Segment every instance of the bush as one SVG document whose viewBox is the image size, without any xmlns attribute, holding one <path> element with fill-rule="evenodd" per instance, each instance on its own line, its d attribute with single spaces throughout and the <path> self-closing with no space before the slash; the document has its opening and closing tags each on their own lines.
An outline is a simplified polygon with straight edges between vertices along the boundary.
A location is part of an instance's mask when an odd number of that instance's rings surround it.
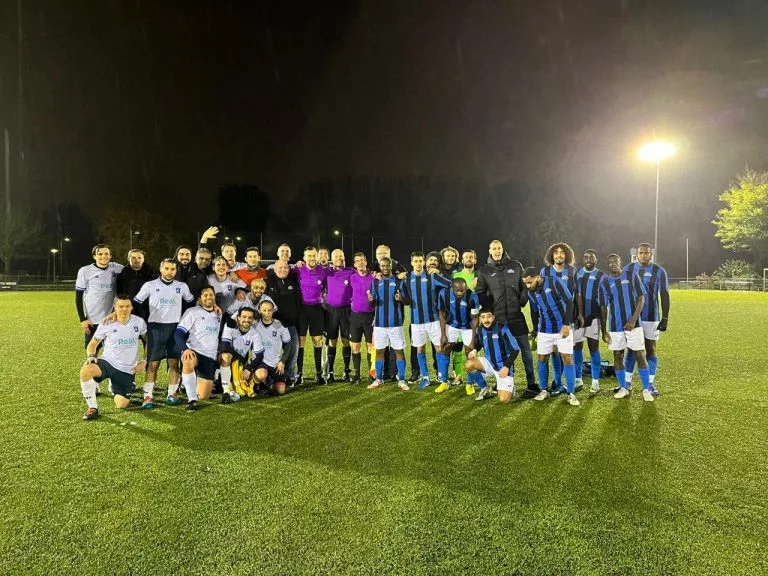
<svg viewBox="0 0 768 576">
<path fill-rule="evenodd" d="M 754 265 L 744 260 L 738 259 L 728 259 L 713 273 L 712 277 L 718 279 L 745 278 L 753 279 L 758 277 L 756 269 Z"/>
</svg>

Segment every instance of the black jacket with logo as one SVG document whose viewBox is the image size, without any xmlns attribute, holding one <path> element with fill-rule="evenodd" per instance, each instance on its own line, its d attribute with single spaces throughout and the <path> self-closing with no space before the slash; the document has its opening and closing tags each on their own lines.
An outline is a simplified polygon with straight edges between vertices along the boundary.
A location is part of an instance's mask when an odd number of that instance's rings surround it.
<svg viewBox="0 0 768 576">
<path fill-rule="evenodd" d="M 265 294 L 269 296 L 275 302 L 277 309 L 275 316 L 284 326 L 289 327 L 296 326 L 298 322 L 299 313 L 301 309 L 302 303 L 298 281 L 295 275 L 289 274 L 286 278 L 282 279 L 276 276 L 274 271 L 270 271 L 266 281 L 266 289 Z"/>
<path fill-rule="evenodd" d="M 523 266 L 520 262 L 511 259 L 505 255 L 499 262 L 491 260 L 477 272 L 477 284 L 475 290 L 483 307 L 491 307 L 494 311 L 496 321 L 507 324 L 514 335 L 528 334 L 528 327 L 522 309 L 528 302 L 528 294 L 522 279 Z"/>
</svg>

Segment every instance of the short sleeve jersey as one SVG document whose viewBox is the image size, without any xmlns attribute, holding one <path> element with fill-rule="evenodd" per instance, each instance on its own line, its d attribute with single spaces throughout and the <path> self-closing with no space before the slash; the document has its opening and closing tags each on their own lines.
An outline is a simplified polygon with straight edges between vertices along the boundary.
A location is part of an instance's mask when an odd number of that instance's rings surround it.
<svg viewBox="0 0 768 576">
<path fill-rule="evenodd" d="M 94 338 L 104 342 L 104 349 L 101 358 L 121 372 L 132 373 L 138 363 L 139 353 L 139 338 L 147 334 L 147 326 L 143 319 L 132 314 L 126 323 L 115 321 L 108 324 L 100 324 L 95 333 Z"/>
<path fill-rule="evenodd" d="M 264 363 L 272 368 L 276 367 L 281 358 L 283 346 L 289 344 L 291 340 L 289 331 L 278 320 L 274 320 L 270 325 L 264 325 L 261 321 L 255 324 L 256 331 L 260 334 L 264 349 Z"/>
<path fill-rule="evenodd" d="M 117 278 L 118 274 L 124 269 L 121 264 L 110 262 L 104 270 L 93 264 L 80 268 L 78 272 L 75 287 L 76 291 L 83 293 L 84 307 L 87 319 L 97 325 L 103 318 L 110 314 L 113 308 Z"/>
<path fill-rule="evenodd" d="M 251 326 L 248 331 L 244 333 L 237 327 L 225 327 L 222 334 L 221 341 L 231 344 L 232 348 L 238 356 L 247 360 L 250 353 L 258 354 L 264 351 L 261 335 Z"/>
<path fill-rule="evenodd" d="M 149 323 L 175 324 L 180 321 L 182 309 L 182 300 L 190 304 L 195 300 L 186 283 L 174 280 L 169 283 L 164 282 L 160 277 L 144 284 L 136 296 L 135 301 L 141 304 L 148 300 L 149 310 Z"/>
<path fill-rule="evenodd" d="M 199 305 L 186 311 L 179 322 L 177 329 L 182 331 L 188 335 L 187 346 L 195 352 L 212 359 L 216 358 L 218 349 L 220 321 L 219 316 L 213 311 L 208 311 Z"/>
<path fill-rule="evenodd" d="M 235 302 L 235 288 L 246 288 L 246 283 L 239 279 L 233 282 L 227 274 L 224 280 L 220 281 L 215 274 L 210 274 L 208 278 L 209 285 L 214 289 L 216 296 L 216 303 L 221 309 L 226 310 Z"/>
</svg>

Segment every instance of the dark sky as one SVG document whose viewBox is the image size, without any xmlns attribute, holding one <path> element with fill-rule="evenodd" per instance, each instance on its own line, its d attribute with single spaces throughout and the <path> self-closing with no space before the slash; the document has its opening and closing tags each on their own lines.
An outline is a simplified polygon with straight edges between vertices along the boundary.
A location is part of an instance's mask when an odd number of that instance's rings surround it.
<svg viewBox="0 0 768 576">
<path fill-rule="evenodd" d="M 254 184 L 270 196 L 279 210 L 316 179 L 428 177 L 477 183 L 478 194 L 467 205 L 510 188 L 509 209 L 524 212 L 531 195 L 552 194 L 552 211 L 571 211 L 592 228 L 610 221 L 614 242 L 629 245 L 652 234 L 655 170 L 634 156 L 639 144 L 657 134 L 680 144 L 679 156 L 663 164 L 660 246 L 674 247 L 673 275 L 682 275 L 680 254 L 687 236 L 701 257 L 691 267 L 712 270 L 725 255 L 712 237 L 717 195 L 744 165 L 764 169 L 768 134 L 768 37 L 764 32 L 768 3 L 746 0 L 449 1 L 373 0 L 320 2 L 148 1 L 23 1 L 24 163 L 14 155 L 14 193 L 41 208 L 56 202 L 90 203 L 92 211 L 126 198 L 138 203 L 187 198 L 185 214 L 196 228 L 208 221 L 218 187 L 231 183 Z M 2 0 L 0 15 L 0 119 L 18 145 L 19 136 L 16 0 Z M 626 221 L 626 239 L 619 234 Z"/>
</svg>

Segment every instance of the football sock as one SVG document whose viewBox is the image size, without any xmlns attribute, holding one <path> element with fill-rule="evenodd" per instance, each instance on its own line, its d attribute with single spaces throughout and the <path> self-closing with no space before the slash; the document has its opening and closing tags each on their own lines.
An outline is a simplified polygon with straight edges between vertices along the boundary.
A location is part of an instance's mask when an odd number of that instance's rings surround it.
<svg viewBox="0 0 768 576">
<path fill-rule="evenodd" d="M 422 379 L 429 377 L 429 371 L 427 365 L 426 355 L 423 351 L 417 354 L 417 358 L 421 376 Z"/>
<path fill-rule="evenodd" d="M 583 370 L 583 359 L 584 361 L 583 349 L 581 350 L 573 350 L 573 360 L 575 371 L 575 378 L 582 378 Z"/>
<path fill-rule="evenodd" d="M 657 371 L 658 358 L 659 357 L 655 356 L 647 359 L 649 367 L 649 378 L 650 384 L 653 384 L 655 380 L 655 376 Z"/>
<path fill-rule="evenodd" d="M 336 346 L 328 346 L 327 355 L 328 360 L 327 369 L 330 376 L 334 373 L 334 368 L 337 352 Z"/>
<path fill-rule="evenodd" d="M 566 383 L 566 389 L 569 395 L 575 393 L 575 388 L 576 372 L 574 364 L 564 365 L 564 371 Z"/>
<path fill-rule="evenodd" d="M 643 390 L 650 389 L 650 376 L 648 368 L 638 368 L 639 376 L 642 384 Z"/>
<path fill-rule="evenodd" d="M 153 382 L 146 382 L 146 380 L 143 386 L 143 395 L 152 397 L 155 385 L 155 383 Z"/>
<path fill-rule="evenodd" d="M 470 375 L 472 376 L 472 383 L 476 384 L 480 389 L 486 388 L 487 384 L 481 372 L 480 371 L 476 371 L 468 375 L 468 380 Z"/>
<path fill-rule="evenodd" d="M 303 376 L 304 351 L 304 347 L 300 346 L 298 349 L 297 364 L 297 372 L 299 376 Z"/>
<path fill-rule="evenodd" d="M 316 375 L 318 377 L 322 375 L 322 353 L 323 349 L 321 345 L 321 347 L 313 347 L 314 356 L 314 360 Z"/>
<path fill-rule="evenodd" d="M 222 386 L 225 386 L 232 383 L 232 370 L 230 366 L 225 367 L 220 367 L 220 374 Z"/>
<path fill-rule="evenodd" d="M 593 381 L 599 379 L 601 368 L 601 356 L 599 350 L 591 353 L 590 354 L 591 373 Z"/>
<path fill-rule="evenodd" d="M 398 359 L 396 360 L 398 379 L 401 381 L 405 380 L 406 367 L 406 363 L 404 359 Z"/>
<path fill-rule="evenodd" d="M 454 351 L 453 358 L 453 369 L 456 376 L 460 378 L 464 376 L 464 372 L 465 354 L 462 346 L 461 350 Z"/>
<path fill-rule="evenodd" d="M 351 357 L 352 355 L 352 359 L 354 370 L 355 375 L 359 377 L 360 375 L 361 357 L 361 353 L 356 353 L 352 352 Z"/>
<path fill-rule="evenodd" d="M 183 385 L 186 391 L 187 397 L 189 402 L 197 401 L 197 381 L 196 374 L 193 372 L 188 374 L 186 373 L 182 373 L 181 377 Z"/>
<path fill-rule="evenodd" d="M 179 385 L 177 384 L 170 384 L 170 382 L 168 386 L 167 395 L 170 396 L 175 395 L 178 391 Z"/>
<path fill-rule="evenodd" d="M 541 390 L 547 390 L 549 381 L 549 368 L 548 361 L 544 360 L 539 360 L 538 364 L 539 386 Z"/>
<path fill-rule="evenodd" d="M 625 377 L 625 371 L 620 369 L 615 371 L 616 378 L 618 382 L 620 387 L 628 388 L 630 384 L 626 382 Z"/>
<path fill-rule="evenodd" d="M 632 375 L 635 367 L 636 361 L 634 353 L 628 351 L 625 355 L 625 360 L 624 365 L 626 382 L 631 385 Z"/>
<path fill-rule="evenodd" d="M 562 358 L 557 354 L 552 354 L 553 376 L 554 382 L 556 387 L 560 387 L 561 385 L 563 369 L 563 365 Z"/>
<path fill-rule="evenodd" d="M 96 391 L 97 383 L 92 379 L 80 382 L 81 386 L 81 390 L 88 407 L 91 408 L 97 409 L 98 405 L 96 395 Z"/>
<path fill-rule="evenodd" d="M 449 356 L 441 352 L 437 352 L 438 374 L 438 381 L 443 382 L 447 382 L 448 375 L 448 371 L 450 360 Z"/>
<path fill-rule="evenodd" d="M 349 367 L 351 355 L 351 346 L 342 346 L 342 354 L 345 372 L 349 370 Z"/>
<path fill-rule="evenodd" d="M 384 359 L 378 360 L 378 358 L 375 362 L 375 364 L 376 378 L 379 380 L 383 380 L 384 374 Z"/>
</svg>

